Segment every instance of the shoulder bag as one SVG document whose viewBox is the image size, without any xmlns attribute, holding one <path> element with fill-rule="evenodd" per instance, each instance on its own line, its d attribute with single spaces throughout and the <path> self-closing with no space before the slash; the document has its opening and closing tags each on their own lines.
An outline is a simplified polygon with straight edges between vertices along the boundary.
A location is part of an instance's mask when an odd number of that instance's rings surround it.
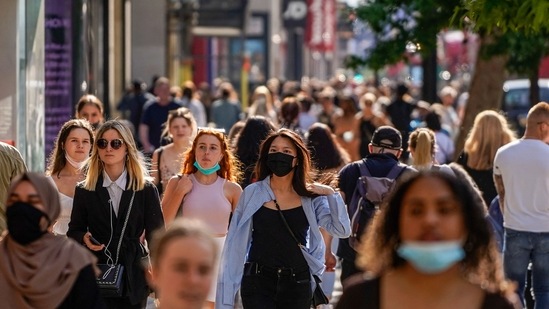
<svg viewBox="0 0 549 309">
<path fill-rule="evenodd" d="M 313 292 L 311 303 L 314 308 L 322 304 L 328 304 L 329 300 L 323 291 L 320 284 L 322 281 L 317 275 L 313 275 L 316 285 L 315 289 Z M 303 246 L 299 241 L 289 226 L 276 200 L 274 200 L 275 205 L 282 220 L 285 226 L 301 250 Z"/>
<path fill-rule="evenodd" d="M 124 266 L 118 263 L 120 249 L 133 204 L 135 194 L 134 190 L 130 203 L 119 240 L 117 247 L 116 260 L 111 264 L 96 264 L 101 271 L 101 275 L 96 280 L 98 286 L 100 290 L 100 294 L 104 297 L 109 298 L 117 298 L 123 296 L 124 288 Z"/>
</svg>

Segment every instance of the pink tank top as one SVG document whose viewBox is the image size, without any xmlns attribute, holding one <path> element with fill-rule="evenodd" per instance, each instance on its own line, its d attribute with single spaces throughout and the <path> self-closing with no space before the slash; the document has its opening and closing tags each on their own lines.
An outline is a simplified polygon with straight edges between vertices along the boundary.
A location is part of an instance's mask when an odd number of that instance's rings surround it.
<svg viewBox="0 0 549 309">
<path fill-rule="evenodd" d="M 205 185 L 198 182 L 195 177 L 191 173 L 190 178 L 193 184 L 192 190 L 185 197 L 182 203 L 182 216 L 188 218 L 198 219 L 204 222 L 211 230 L 214 235 L 225 235 L 228 229 L 229 219 L 232 207 L 230 201 L 225 197 L 223 189 L 226 179 L 218 177 L 215 182 L 209 185 Z"/>
</svg>

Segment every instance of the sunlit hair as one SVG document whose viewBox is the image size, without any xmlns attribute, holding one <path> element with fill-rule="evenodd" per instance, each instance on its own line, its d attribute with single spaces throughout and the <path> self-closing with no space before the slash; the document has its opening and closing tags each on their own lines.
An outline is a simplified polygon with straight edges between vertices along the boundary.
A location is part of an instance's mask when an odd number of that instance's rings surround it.
<svg viewBox="0 0 549 309">
<path fill-rule="evenodd" d="M 106 131 L 111 130 L 117 131 L 127 149 L 125 164 L 129 179 L 126 189 L 130 189 L 135 191 L 139 191 L 144 189 L 146 181 L 150 180 L 149 173 L 144 160 L 144 156 L 137 150 L 131 130 L 121 122 L 117 120 L 109 120 L 100 126 L 96 133 L 96 140 L 101 139 Z M 84 188 L 90 191 L 94 191 L 98 180 L 104 170 L 104 166 L 99 155 L 99 148 L 94 145 L 93 150 L 87 165 L 87 175 L 84 184 Z"/>
<path fill-rule="evenodd" d="M 401 245 L 400 230 L 400 221 L 403 200 L 414 184 L 420 179 L 433 177 L 446 185 L 459 205 L 465 228 L 466 239 L 463 246 L 465 253 L 465 257 L 460 263 L 463 274 L 470 281 L 481 286 L 489 291 L 508 292 L 511 286 L 504 278 L 500 255 L 497 250 L 491 231 L 485 219 L 485 207 L 479 194 L 469 183 L 460 177 L 456 177 L 440 171 L 425 170 L 418 173 L 409 173 L 403 177 L 393 192 L 382 206 L 380 212 L 375 217 L 363 236 L 364 240 L 358 251 L 357 266 L 374 276 L 378 276 L 389 271 L 403 266 L 407 262 L 398 255 L 396 250 Z"/>
<path fill-rule="evenodd" d="M 544 122 L 549 122 L 549 104 L 546 102 L 539 102 L 530 109 L 527 116 L 527 124 L 526 126 L 527 132 L 529 127 L 538 125 L 539 123 Z"/>
<path fill-rule="evenodd" d="M 159 229 L 153 233 L 153 238 L 150 247 L 150 255 L 153 268 L 154 267 L 159 267 L 159 263 L 164 255 L 166 248 L 172 241 L 183 238 L 196 238 L 211 246 L 213 254 L 212 259 L 212 268 L 219 252 L 218 251 L 216 243 L 211 233 L 203 222 L 195 219 L 183 218 L 177 218 L 165 229 Z M 184 250 L 193 250 L 193 248 L 184 248 Z"/>
<path fill-rule="evenodd" d="M 434 158 L 436 141 L 434 132 L 429 129 L 425 128 L 417 128 L 410 134 L 408 143 L 410 150 L 414 151 L 413 156 L 413 166 L 417 169 L 426 168 L 430 168 Z"/>
<path fill-rule="evenodd" d="M 75 112 L 76 110 L 75 117 L 76 118 L 82 118 L 80 114 L 83 108 L 87 105 L 92 105 L 96 107 L 99 111 L 101 117 L 103 117 L 104 107 L 103 108 L 103 103 L 95 96 L 93 95 L 87 94 L 82 96 L 79 100 L 76 105 Z"/>
<path fill-rule="evenodd" d="M 515 132 L 509 128 L 506 118 L 495 111 L 491 110 L 487 110 L 481 112 L 476 116 L 472 127 L 465 141 L 464 150 L 468 157 L 467 164 L 470 168 L 478 170 L 487 170 L 492 168 L 496 152 L 502 146 L 516 139 Z"/>
<path fill-rule="evenodd" d="M 167 121 L 163 124 L 164 128 L 161 137 L 169 137 L 169 130 L 172 123 L 175 119 L 180 118 L 184 119 L 191 128 L 191 134 L 190 139 L 192 140 L 197 133 L 198 127 L 195 119 L 191 112 L 188 108 L 182 107 L 177 109 L 169 111 Z"/>
<path fill-rule="evenodd" d="M 54 147 L 50 156 L 48 160 L 48 165 L 46 173 L 49 176 L 57 174 L 64 168 L 67 163 L 65 156 L 64 145 L 71 131 L 74 129 L 80 128 L 85 130 L 88 132 L 90 139 L 90 146 L 91 144 L 90 152 L 94 147 L 94 139 L 93 130 L 90 124 L 87 120 L 83 119 L 73 119 L 64 123 L 60 130 L 54 143 Z"/>
<path fill-rule="evenodd" d="M 217 175 L 232 182 L 239 182 L 241 175 L 240 166 L 238 161 L 232 153 L 229 147 L 228 141 L 222 132 L 210 128 L 200 129 L 192 145 L 185 153 L 184 156 L 185 160 L 182 164 L 181 174 L 192 174 L 196 173 L 198 169 L 194 165 L 196 158 L 196 149 L 202 136 L 209 135 L 216 137 L 220 144 L 222 157 L 220 163 L 219 161 L 220 168 L 217 172 Z"/>
<path fill-rule="evenodd" d="M 371 108 L 372 108 L 377 99 L 375 95 L 376 94 L 374 94 L 370 92 L 366 92 L 359 100 L 359 105 L 362 110 L 364 110 L 366 107 Z"/>
<path fill-rule="evenodd" d="M 254 91 L 251 97 L 251 104 L 247 113 L 251 116 L 260 115 L 265 116 L 269 116 L 268 113 L 274 108 L 273 104 L 273 96 L 269 89 L 265 86 L 258 86 Z M 260 104 L 261 98 L 265 98 L 265 102 Z"/>
<path fill-rule="evenodd" d="M 301 138 L 298 134 L 288 129 L 284 129 L 284 128 L 270 134 L 263 142 L 260 147 L 259 157 L 255 168 L 255 172 L 258 180 L 262 180 L 273 173 L 267 165 L 267 159 L 271 145 L 276 138 L 279 137 L 285 138 L 291 142 L 295 146 L 297 155 L 297 165 L 295 166 L 292 181 L 292 186 L 298 195 L 303 196 L 312 197 L 316 195 L 308 190 L 306 186 L 308 183 L 312 183 L 314 174 L 309 151 Z"/>
</svg>

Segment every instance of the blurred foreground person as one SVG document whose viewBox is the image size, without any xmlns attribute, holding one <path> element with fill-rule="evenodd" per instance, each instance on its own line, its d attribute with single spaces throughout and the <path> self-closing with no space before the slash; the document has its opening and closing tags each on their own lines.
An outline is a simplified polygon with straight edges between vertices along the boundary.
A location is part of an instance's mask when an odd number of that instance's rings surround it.
<svg viewBox="0 0 549 309">
<path fill-rule="evenodd" d="M 511 284 L 505 281 L 501 262 L 485 217 L 485 209 L 478 193 L 469 183 L 440 171 L 423 171 L 412 175 L 398 186 L 364 235 L 365 240 L 360 247 L 357 265 L 366 272 L 351 278 L 336 308 L 350 308 L 354 309 L 379 308 L 519 308 Z"/>
<path fill-rule="evenodd" d="M 168 228 L 155 234 L 151 246 L 151 267 L 149 280 L 158 297 L 158 309 L 201 309 L 205 305 L 206 299 L 212 285 L 215 263 L 218 253 L 217 244 L 205 225 L 199 221 L 183 218 L 178 218 L 170 224 Z"/>
<path fill-rule="evenodd" d="M 7 215 L 8 233 L 0 242 L 0 298 L 2 302 L 1 308 L 104 308 L 95 279 L 95 266 L 96 258 L 73 240 L 63 237 L 57 237 L 49 233 L 60 211 L 59 196 L 54 184 L 43 175 L 29 172 L 23 174 L 12 182 L 7 199 Z"/>
</svg>

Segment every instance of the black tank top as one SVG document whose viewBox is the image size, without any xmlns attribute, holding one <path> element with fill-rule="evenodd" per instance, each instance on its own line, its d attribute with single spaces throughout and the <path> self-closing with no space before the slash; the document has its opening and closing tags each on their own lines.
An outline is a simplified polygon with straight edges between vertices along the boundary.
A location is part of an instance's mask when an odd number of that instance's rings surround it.
<svg viewBox="0 0 549 309">
<path fill-rule="evenodd" d="M 253 262 L 272 267 L 301 268 L 306 267 L 307 263 L 300 249 L 284 224 L 277 210 L 272 209 L 262 206 L 253 216 L 253 226 L 251 246 L 248 261 Z M 298 207 L 282 211 L 288 224 L 296 237 L 302 244 L 306 244 L 306 240 L 309 226 L 306 216 L 302 207 Z"/>
</svg>

